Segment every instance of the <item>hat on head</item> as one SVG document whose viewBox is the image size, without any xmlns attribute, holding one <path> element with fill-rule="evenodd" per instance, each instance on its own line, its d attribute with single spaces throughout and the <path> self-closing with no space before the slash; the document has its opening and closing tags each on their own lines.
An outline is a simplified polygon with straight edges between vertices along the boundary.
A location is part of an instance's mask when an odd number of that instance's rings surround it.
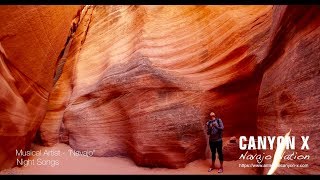
<svg viewBox="0 0 320 180">
<path fill-rule="evenodd" d="M 210 116 L 215 116 L 215 114 L 216 113 L 212 112 L 211 111 Z"/>
</svg>

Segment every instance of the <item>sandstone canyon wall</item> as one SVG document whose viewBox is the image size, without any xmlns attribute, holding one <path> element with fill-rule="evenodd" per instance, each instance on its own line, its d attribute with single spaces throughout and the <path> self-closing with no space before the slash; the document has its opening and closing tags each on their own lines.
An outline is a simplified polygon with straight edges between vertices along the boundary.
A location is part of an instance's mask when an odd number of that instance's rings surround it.
<svg viewBox="0 0 320 180">
<path fill-rule="evenodd" d="M 290 127 L 294 135 L 310 134 L 312 161 L 310 169 L 278 169 L 277 173 L 313 173 L 319 166 L 318 148 L 319 142 L 319 89 L 317 85 L 319 81 L 319 6 L 85 6 L 78 18 L 79 22 L 74 29 L 72 37 L 67 38 L 72 19 L 78 11 L 79 7 L 64 8 L 57 10 L 41 7 L 29 10 L 52 13 L 45 22 L 34 23 L 31 29 L 35 36 L 30 36 L 30 30 L 18 36 L 8 34 L 12 28 L 18 33 L 26 28 L 13 26 L 1 30 L 2 35 L 0 39 L 3 47 L 1 58 L 1 89 L 1 129 L 0 145 L 5 144 L 1 148 L 0 162 L 6 162 L 0 168 L 12 166 L 12 154 L 7 154 L 15 149 L 28 146 L 39 128 L 41 143 L 51 146 L 59 142 L 68 143 L 74 150 L 95 150 L 94 156 L 128 156 L 139 166 L 177 168 L 185 166 L 188 162 L 205 157 L 208 151 L 205 125 L 210 111 L 215 111 L 225 124 L 224 136 L 253 135 L 284 135 Z M 15 17 L 18 13 L 5 7 L 3 11 L 6 16 Z M 40 17 L 28 15 L 21 21 L 27 23 Z M 48 40 L 52 46 L 41 49 L 37 43 L 45 45 Z M 12 25 L 15 21 L 7 19 L 2 21 Z M 15 11 L 20 11 L 25 7 L 20 7 Z M 58 28 L 48 28 L 48 24 Z M 57 37 L 53 43 L 51 37 Z M 65 53 L 60 53 L 63 47 Z"/>
<path fill-rule="evenodd" d="M 320 114 L 320 90 L 319 86 L 320 80 L 320 6 L 284 6 L 275 8 L 275 23 L 273 23 L 273 29 L 277 29 L 272 37 L 270 49 L 268 55 L 262 63 L 260 67 L 264 73 L 261 84 L 258 102 L 258 113 L 257 126 L 259 135 L 283 136 L 291 129 L 291 136 L 296 136 L 296 149 L 286 151 L 286 155 L 295 152 L 299 155 L 310 155 L 310 160 L 306 160 L 282 161 L 281 163 L 309 164 L 309 168 L 278 168 L 276 174 L 319 174 L 320 170 L 320 159 L 319 155 L 320 151 L 320 128 L 319 124 Z M 309 136 L 309 150 L 300 150 L 302 143 L 300 136 Z M 266 168 L 264 174 L 270 169 Z M 264 163 L 271 163 L 269 160 Z M 268 153 L 273 154 L 273 151 Z"/>
<path fill-rule="evenodd" d="M 84 16 L 87 20 L 80 23 L 73 40 L 61 75 L 50 96 L 48 111 L 40 129 L 43 144 L 52 145 L 60 141 L 68 143 L 75 150 L 95 150 L 95 156 L 130 156 L 138 166 L 179 168 L 196 159 L 204 158 L 207 145 L 205 130 L 205 122 L 210 111 L 215 111 L 224 121 L 226 130 L 224 135 L 255 134 L 256 109 L 259 87 L 259 78 L 255 77 L 256 67 L 266 56 L 272 22 L 272 6 L 125 6 L 89 6 Z"/>
<path fill-rule="evenodd" d="M 46 113 L 48 98 L 50 92 L 53 86 L 53 79 L 56 67 L 58 57 L 65 45 L 67 37 L 69 36 L 71 23 L 79 11 L 81 6 L 0 6 L 0 44 L 1 48 L 0 59 L 0 139 L 0 169 L 8 168 L 16 165 L 16 149 L 29 149 L 30 145 L 33 140 Z"/>
</svg>

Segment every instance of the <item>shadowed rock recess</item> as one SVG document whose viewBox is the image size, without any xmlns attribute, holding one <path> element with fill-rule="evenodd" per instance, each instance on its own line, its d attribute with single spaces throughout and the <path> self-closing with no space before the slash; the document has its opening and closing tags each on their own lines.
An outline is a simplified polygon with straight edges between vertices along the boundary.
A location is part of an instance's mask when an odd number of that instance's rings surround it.
<svg viewBox="0 0 320 180">
<path fill-rule="evenodd" d="M 0 6 L 1 24 L 0 31 L 1 54 L 0 58 L 0 169 L 12 167 L 16 163 L 15 148 L 29 149 L 33 141 L 50 146 L 62 141 L 76 150 L 95 150 L 94 156 L 125 156 L 131 158 L 138 166 L 155 167 L 180 168 L 194 160 L 206 158 L 207 138 L 205 124 L 210 111 L 215 111 L 217 115 L 223 119 L 225 126 L 224 136 L 255 135 L 283 135 L 292 128 L 292 135 L 310 135 L 310 149 L 307 153 L 311 155 L 310 168 L 283 168 L 276 173 L 289 174 L 319 172 L 319 123 L 320 93 L 319 89 L 320 77 L 320 6 Z"/>
</svg>

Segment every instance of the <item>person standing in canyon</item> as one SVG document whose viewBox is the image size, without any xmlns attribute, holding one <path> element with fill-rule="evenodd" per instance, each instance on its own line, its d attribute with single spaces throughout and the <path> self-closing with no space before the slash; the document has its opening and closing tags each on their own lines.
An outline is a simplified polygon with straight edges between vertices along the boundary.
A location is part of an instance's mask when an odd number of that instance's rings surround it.
<svg viewBox="0 0 320 180">
<path fill-rule="evenodd" d="M 216 153 L 217 151 L 218 153 L 220 164 L 220 168 L 218 169 L 218 173 L 222 173 L 223 171 L 223 161 L 222 142 L 222 134 L 224 127 L 222 120 L 219 118 L 217 118 L 214 112 L 211 112 L 210 115 L 211 119 L 207 122 L 207 133 L 209 136 L 209 144 L 212 155 L 212 162 L 211 166 L 208 171 L 209 172 L 210 172 L 215 169 L 215 165 Z"/>
</svg>

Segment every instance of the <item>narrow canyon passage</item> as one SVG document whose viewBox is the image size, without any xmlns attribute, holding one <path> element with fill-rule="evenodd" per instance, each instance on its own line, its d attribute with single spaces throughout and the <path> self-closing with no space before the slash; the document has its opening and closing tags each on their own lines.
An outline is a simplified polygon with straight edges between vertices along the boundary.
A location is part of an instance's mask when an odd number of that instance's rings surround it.
<svg viewBox="0 0 320 180">
<path fill-rule="evenodd" d="M 0 86 L 0 170 L 31 174 L 37 169 L 30 167 L 16 167 L 17 149 L 60 149 L 67 153 L 68 149 L 79 151 L 95 151 L 90 158 L 75 158 L 69 161 L 67 156 L 60 157 L 60 161 L 71 163 L 60 166 L 60 171 L 73 163 L 81 164 L 98 162 L 98 169 L 86 172 L 103 174 L 103 168 L 108 168 L 113 163 L 117 163 L 129 170 L 126 174 L 135 173 L 165 173 L 205 174 L 209 165 L 210 155 L 205 125 L 209 118 L 209 114 L 212 110 L 224 121 L 224 142 L 226 174 L 266 174 L 270 168 L 262 168 L 258 170 L 239 168 L 239 151 L 237 141 L 234 145 L 229 141 L 232 136 L 282 136 L 290 130 L 294 136 L 308 135 L 310 148 L 308 152 L 297 149 L 298 154 L 308 153 L 312 158 L 304 163 L 309 163 L 309 168 L 280 168 L 275 173 L 284 174 L 314 174 L 320 172 L 319 145 L 320 92 L 318 87 L 320 71 L 320 6 L 248 6 L 112 6 L 0 6 Z M 55 171 L 43 169 L 45 173 L 59 173 L 59 168 Z M 75 171 L 62 171 L 70 175 Z M 111 170 L 105 170 L 106 175 L 112 173 Z M 121 174 L 114 168 L 113 174 Z M 275 150 L 267 150 L 272 155 Z"/>
</svg>

